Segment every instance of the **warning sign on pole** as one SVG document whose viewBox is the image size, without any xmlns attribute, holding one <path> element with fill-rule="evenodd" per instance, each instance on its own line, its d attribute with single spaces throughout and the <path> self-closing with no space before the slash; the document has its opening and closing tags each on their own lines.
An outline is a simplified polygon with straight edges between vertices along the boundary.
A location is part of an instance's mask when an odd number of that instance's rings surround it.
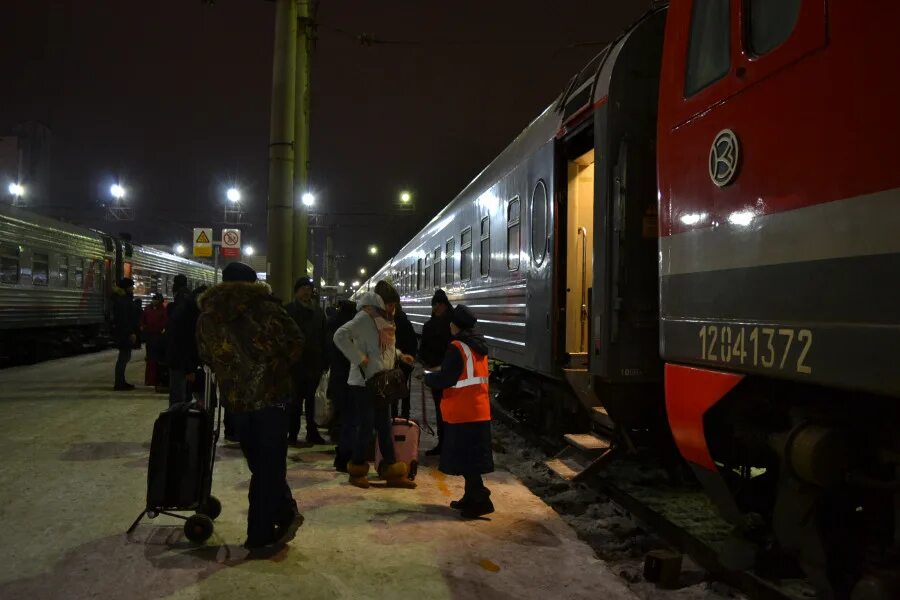
<svg viewBox="0 0 900 600">
<path fill-rule="evenodd" d="M 241 257 L 241 234 L 239 229 L 223 229 L 222 234 L 221 255 L 224 257 Z"/>
<path fill-rule="evenodd" d="M 193 233 L 193 255 L 197 257 L 210 257 L 213 255 L 212 248 L 212 228 L 194 228 Z"/>
</svg>

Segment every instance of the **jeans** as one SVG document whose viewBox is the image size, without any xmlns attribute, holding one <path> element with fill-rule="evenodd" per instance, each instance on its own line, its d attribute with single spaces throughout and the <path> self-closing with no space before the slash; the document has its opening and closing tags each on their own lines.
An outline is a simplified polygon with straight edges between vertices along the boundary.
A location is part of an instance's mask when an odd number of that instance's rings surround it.
<svg viewBox="0 0 900 600">
<path fill-rule="evenodd" d="M 174 404 L 187 401 L 189 397 L 187 389 L 186 371 L 174 369 L 170 369 L 169 380 L 169 402 L 170 406 Z"/>
<path fill-rule="evenodd" d="M 335 391 L 336 398 L 335 399 L 339 407 L 341 418 L 341 425 L 337 450 L 338 462 L 344 464 L 350 460 L 358 433 L 358 424 L 357 413 L 353 404 L 349 386 L 345 386 Z"/>
<path fill-rule="evenodd" d="M 241 449 L 251 471 L 247 535 L 247 542 L 254 544 L 266 544 L 275 540 L 275 526 L 286 521 L 292 517 L 295 504 L 286 479 L 286 461 L 287 447 L 285 410 L 283 406 L 272 406 L 254 411 L 232 413 L 231 418 L 239 436 Z"/>
<path fill-rule="evenodd" d="M 377 431 L 378 443 L 385 464 L 391 464 L 395 462 L 395 456 L 391 428 L 390 405 L 381 403 L 376 403 L 367 387 L 349 386 L 351 400 L 358 424 L 358 430 L 352 454 L 352 462 L 356 464 L 365 464 L 366 451 L 372 439 L 373 428 Z"/>
<path fill-rule="evenodd" d="M 305 375 L 294 378 L 294 395 L 292 401 L 287 407 L 289 424 L 288 437 L 292 440 L 297 440 L 301 427 L 301 418 L 303 414 L 305 404 L 307 436 L 313 432 L 318 432 L 318 426 L 315 420 L 315 396 L 320 378 L 313 378 Z"/>
<path fill-rule="evenodd" d="M 118 351 L 118 357 L 115 366 L 115 380 L 114 384 L 117 388 L 126 385 L 125 372 L 127 363 L 131 360 L 132 350 L 129 345 L 128 347 L 120 347 Z"/>
</svg>

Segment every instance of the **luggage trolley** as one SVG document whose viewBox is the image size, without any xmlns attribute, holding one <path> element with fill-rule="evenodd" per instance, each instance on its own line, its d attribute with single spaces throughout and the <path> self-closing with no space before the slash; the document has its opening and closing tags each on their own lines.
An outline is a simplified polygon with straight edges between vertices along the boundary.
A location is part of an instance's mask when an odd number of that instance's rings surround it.
<svg viewBox="0 0 900 600">
<path fill-rule="evenodd" d="M 161 514 L 185 520 L 184 531 L 186 537 L 193 542 L 202 543 L 212 535 L 214 528 L 213 522 L 221 512 L 221 503 L 211 492 L 213 470 L 222 419 L 222 402 L 211 403 L 218 398 L 213 393 L 216 384 L 214 374 L 208 366 L 204 366 L 204 406 L 198 406 L 192 401 L 171 406 L 160 414 L 154 425 L 148 468 L 146 506 L 126 533 L 131 534 L 145 515 L 152 519 Z M 195 512 L 189 516 L 179 515 L 172 511 Z"/>
</svg>

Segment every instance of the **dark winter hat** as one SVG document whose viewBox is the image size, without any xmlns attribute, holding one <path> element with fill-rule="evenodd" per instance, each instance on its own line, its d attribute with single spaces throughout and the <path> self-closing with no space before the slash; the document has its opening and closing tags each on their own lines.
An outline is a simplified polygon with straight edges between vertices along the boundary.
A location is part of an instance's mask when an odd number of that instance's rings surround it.
<svg viewBox="0 0 900 600">
<path fill-rule="evenodd" d="M 444 304 L 452 308 L 451 304 L 446 293 L 441 289 L 437 289 L 435 292 L 431 301 L 431 305 L 432 307 L 438 304 Z"/>
<path fill-rule="evenodd" d="M 237 262 L 232 262 L 225 267 L 222 273 L 222 278 L 223 282 L 257 282 L 257 277 L 256 272 L 249 266 L 245 264 Z"/>
<path fill-rule="evenodd" d="M 312 279 L 308 277 L 302 277 L 297 279 L 294 285 L 293 291 L 296 293 L 300 288 L 308 286 L 310 287 L 314 287 L 314 283 Z"/>
<path fill-rule="evenodd" d="M 451 322 L 461 329 L 466 330 L 474 328 L 477 322 L 477 318 L 473 312 L 466 305 L 458 304 L 453 310 L 451 316 Z"/>
<path fill-rule="evenodd" d="M 177 274 L 173 279 L 173 290 L 176 291 L 186 288 L 188 286 L 187 277 L 183 274 Z"/>
<path fill-rule="evenodd" d="M 131 289 L 134 287 L 134 283 L 132 279 L 127 277 L 124 277 L 119 280 L 118 286 L 123 289 Z"/>
</svg>

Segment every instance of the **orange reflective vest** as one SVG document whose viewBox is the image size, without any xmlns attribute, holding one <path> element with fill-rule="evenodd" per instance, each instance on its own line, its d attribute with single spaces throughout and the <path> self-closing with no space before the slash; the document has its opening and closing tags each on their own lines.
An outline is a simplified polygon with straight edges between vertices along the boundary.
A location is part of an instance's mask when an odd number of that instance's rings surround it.
<svg viewBox="0 0 900 600">
<path fill-rule="evenodd" d="M 440 407 L 442 417 L 445 422 L 453 424 L 487 421 L 491 419 L 489 392 L 489 379 L 488 356 L 475 354 L 467 344 L 455 339 L 451 344 L 457 348 L 463 359 L 463 369 L 455 386 L 444 389 Z"/>
</svg>

